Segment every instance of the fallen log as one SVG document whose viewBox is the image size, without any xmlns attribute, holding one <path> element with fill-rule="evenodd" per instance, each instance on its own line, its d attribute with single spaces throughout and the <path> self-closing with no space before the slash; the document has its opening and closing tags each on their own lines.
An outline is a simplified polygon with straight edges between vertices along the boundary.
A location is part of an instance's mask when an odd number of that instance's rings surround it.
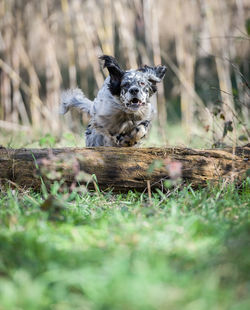
<svg viewBox="0 0 250 310">
<path fill-rule="evenodd" d="M 125 191 L 132 189 L 139 191 L 143 191 L 147 187 L 147 183 L 150 182 L 151 187 L 162 187 L 164 180 L 168 179 L 173 176 L 170 171 L 171 163 L 181 162 L 181 168 L 182 180 L 187 183 L 191 183 L 194 187 L 207 185 L 207 181 L 216 182 L 220 180 L 237 180 L 241 182 L 250 166 L 249 164 L 250 152 L 250 144 L 243 147 L 219 149 L 210 149 L 202 150 L 177 147 L 151 148 L 111 148 L 106 147 L 92 148 L 72 148 L 50 149 L 14 149 L 0 148 L 0 184 L 11 182 L 23 187 L 39 189 L 41 184 L 41 177 L 38 176 L 38 169 L 40 172 L 40 176 L 47 180 L 47 177 L 43 171 L 43 167 L 47 167 L 51 171 L 56 168 L 54 163 L 61 173 L 55 175 L 54 179 L 59 179 L 64 178 L 65 182 L 70 183 L 81 170 L 91 175 L 95 174 L 97 179 L 98 185 L 101 189 L 112 189 L 115 191 Z"/>
</svg>

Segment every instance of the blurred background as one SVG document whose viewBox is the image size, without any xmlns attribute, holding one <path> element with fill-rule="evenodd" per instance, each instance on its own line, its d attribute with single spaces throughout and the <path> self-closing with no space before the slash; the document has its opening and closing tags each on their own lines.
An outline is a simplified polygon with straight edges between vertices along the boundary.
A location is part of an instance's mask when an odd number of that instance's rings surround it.
<svg viewBox="0 0 250 310">
<path fill-rule="evenodd" d="M 0 0 L 0 144 L 7 146 L 43 146 L 84 145 L 84 128 L 88 121 L 87 117 L 74 111 L 62 117 L 58 112 L 61 89 L 79 86 L 90 99 L 94 99 L 108 72 L 102 69 L 97 57 L 104 53 L 115 56 L 124 68 L 135 68 L 145 64 L 152 65 L 165 64 L 168 68 L 164 82 L 159 88 L 156 119 L 151 134 L 145 145 L 152 146 L 165 144 L 197 146 L 204 147 L 245 144 L 249 142 L 250 74 L 250 0 L 115 0 Z"/>
</svg>

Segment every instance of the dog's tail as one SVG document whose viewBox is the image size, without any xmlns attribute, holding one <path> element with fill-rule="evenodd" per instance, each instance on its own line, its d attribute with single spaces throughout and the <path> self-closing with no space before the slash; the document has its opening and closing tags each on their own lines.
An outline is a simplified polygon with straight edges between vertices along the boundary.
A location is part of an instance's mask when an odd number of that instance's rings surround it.
<svg viewBox="0 0 250 310">
<path fill-rule="evenodd" d="M 67 113 L 70 108 L 76 108 L 87 113 L 91 115 L 92 114 L 93 102 L 85 97 L 85 96 L 82 91 L 78 88 L 74 89 L 70 89 L 62 92 L 61 97 L 60 114 L 63 114 Z"/>
</svg>

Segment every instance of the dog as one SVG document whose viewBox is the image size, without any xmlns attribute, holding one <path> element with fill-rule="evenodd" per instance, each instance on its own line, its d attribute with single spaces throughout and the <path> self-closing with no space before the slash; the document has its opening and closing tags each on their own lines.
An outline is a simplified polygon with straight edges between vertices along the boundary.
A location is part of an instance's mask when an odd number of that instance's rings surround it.
<svg viewBox="0 0 250 310">
<path fill-rule="evenodd" d="M 153 116 L 153 108 L 150 99 L 153 94 L 157 92 L 157 83 L 161 82 L 165 75 L 166 71 L 166 67 L 161 65 L 154 67 L 146 66 L 133 70 L 123 70 L 114 57 L 106 55 L 99 57 L 104 63 L 104 67 L 109 71 L 109 75 L 106 79 L 96 98 L 92 101 L 85 97 L 83 93 L 80 89 L 73 89 L 63 92 L 61 98 L 61 113 L 64 114 L 71 108 L 76 108 L 89 114 L 91 119 L 85 133 L 87 147 L 107 146 L 120 147 L 130 147 L 139 145 L 141 141 L 146 135 L 150 127 Z"/>
</svg>

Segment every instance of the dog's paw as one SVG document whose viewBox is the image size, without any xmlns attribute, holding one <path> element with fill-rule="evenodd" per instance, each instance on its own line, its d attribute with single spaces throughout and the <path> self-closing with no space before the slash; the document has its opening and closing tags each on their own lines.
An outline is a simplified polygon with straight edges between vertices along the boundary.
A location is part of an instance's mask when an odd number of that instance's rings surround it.
<svg viewBox="0 0 250 310">
<path fill-rule="evenodd" d="M 150 123 L 151 122 L 147 120 L 140 123 L 140 124 L 133 128 L 131 132 L 128 134 L 121 134 L 116 137 L 117 142 L 118 146 L 124 147 L 129 146 L 133 146 L 138 144 L 140 140 L 144 138 L 146 135 L 149 128 Z"/>
<path fill-rule="evenodd" d="M 145 137 L 145 136 L 147 132 L 147 128 L 142 124 L 140 125 L 139 125 L 131 132 L 131 136 L 133 139 L 134 140 L 138 142 L 140 140 Z"/>
<path fill-rule="evenodd" d="M 142 122 L 137 126 L 135 127 L 131 134 L 134 140 L 137 142 L 145 137 L 148 131 L 150 123 L 151 122 L 147 120 Z"/>
<path fill-rule="evenodd" d="M 130 137 L 127 135 L 119 134 L 116 138 L 116 142 L 117 146 L 122 147 L 130 146 Z"/>
</svg>

